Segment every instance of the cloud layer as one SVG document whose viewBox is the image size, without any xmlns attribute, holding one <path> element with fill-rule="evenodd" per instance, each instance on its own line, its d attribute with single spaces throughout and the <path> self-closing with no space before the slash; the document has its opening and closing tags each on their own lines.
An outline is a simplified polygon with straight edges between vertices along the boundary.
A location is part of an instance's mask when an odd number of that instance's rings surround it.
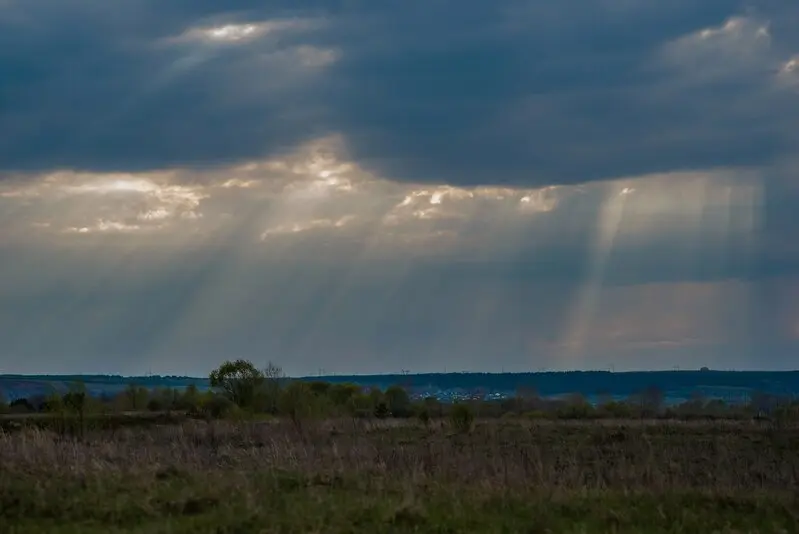
<svg viewBox="0 0 799 534">
<path fill-rule="evenodd" d="M 0 363 L 10 370 L 139 372 L 159 364 L 164 372 L 204 372 L 222 356 L 280 359 L 290 371 L 369 371 L 569 367 L 666 367 L 696 363 L 729 367 L 784 367 L 799 338 L 799 309 L 790 298 L 799 286 L 797 151 L 799 145 L 799 7 L 787 0 L 650 2 L 645 0 L 454 2 L 294 2 L 126 1 L 108 5 L 94 0 L 0 1 L 0 300 Z"/>
<path fill-rule="evenodd" d="M 4 8 L 0 75 L 4 78 L 0 163 L 7 168 L 124 171 L 220 164 L 257 159 L 285 152 L 299 143 L 333 133 L 344 135 L 355 159 L 371 171 L 392 179 L 460 184 L 495 183 L 545 185 L 717 167 L 765 165 L 794 154 L 797 148 L 796 62 L 799 40 L 789 23 L 797 18 L 791 1 L 754 2 L 746 11 L 736 0 L 677 1 L 661 6 L 645 1 L 562 2 L 556 6 L 540 1 L 397 3 L 290 4 L 281 2 L 221 4 L 174 2 L 168 8 L 146 1 L 124 2 L 112 9 L 90 0 L 61 5 L 59 1 L 10 2 Z"/>
</svg>

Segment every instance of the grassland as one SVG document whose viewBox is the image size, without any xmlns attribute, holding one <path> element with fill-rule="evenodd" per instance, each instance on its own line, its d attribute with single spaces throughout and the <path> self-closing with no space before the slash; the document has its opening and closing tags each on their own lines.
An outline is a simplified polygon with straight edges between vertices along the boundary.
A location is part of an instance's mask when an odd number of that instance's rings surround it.
<svg viewBox="0 0 799 534">
<path fill-rule="evenodd" d="M 82 533 L 131 532 L 144 533 L 371 532 L 678 533 L 799 533 L 799 429 L 744 422 L 567 422 L 506 420 L 479 422 L 472 432 L 454 432 L 446 423 L 435 421 L 428 425 L 403 421 L 365 421 L 342 419 L 296 425 L 279 420 L 264 422 L 193 421 L 90 431 L 79 440 L 34 427 L 0 433 L 0 533 Z"/>
</svg>

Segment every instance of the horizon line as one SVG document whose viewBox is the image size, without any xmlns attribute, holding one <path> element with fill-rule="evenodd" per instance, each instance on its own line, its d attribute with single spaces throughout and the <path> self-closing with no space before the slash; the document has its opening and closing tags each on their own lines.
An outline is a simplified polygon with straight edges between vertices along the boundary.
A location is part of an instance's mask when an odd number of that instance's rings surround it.
<svg viewBox="0 0 799 534">
<path fill-rule="evenodd" d="M 348 377 L 405 377 L 439 375 L 536 375 L 582 373 L 605 374 L 632 374 L 695 373 L 748 373 L 752 374 L 797 373 L 799 369 L 754 369 L 750 370 L 738 369 L 714 369 L 710 368 L 688 369 L 678 369 L 624 370 L 591 369 L 518 371 L 436 371 L 415 373 L 411 372 L 376 373 L 341 373 L 318 375 L 305 375 L 293 376 L 287 375 L 286 378 L 303 379 L 324 379 Z M 115 374 L 93 373 L 66 373 L 48 374 L 0 373 L 0 379 L 9 378 L 27 378 L 32 379 L 70 377 L 95 378 L 106 377 L 114 377 L 129 379 L 175 378 L 183 379 L 208 380 L 208 376 L 199 376 L 168 374 L 129 375 Z"/>
</svg>

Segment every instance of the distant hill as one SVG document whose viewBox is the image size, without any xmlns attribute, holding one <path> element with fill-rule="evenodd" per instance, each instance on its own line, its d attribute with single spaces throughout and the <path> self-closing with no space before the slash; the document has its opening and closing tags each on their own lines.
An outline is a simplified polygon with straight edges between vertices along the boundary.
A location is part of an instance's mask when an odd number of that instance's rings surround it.
<svg viewBox="0 0 799 534">
<path fill-rule="evenodd" d="M 320 380 L 337 383 L 347 382 L 384 389 L 394 383 L 406 386 L 420 395 L 448 396 L 451 391 L 479 391 L 500 396 L 512 395 L 519 389 L 533 390 L 543 396 L 555 396 L 577 393 L 590 397 L 605 395 L 616 397 L 627 397 L 648 388 L 657 387 L 670 399 L 686 399 L 696 392 L 708 397 L 722 398 L 732 401 L 744 400 L 756 392 L 793 397 L 799 396 L 799 371 L 778 372 L 724 371 L 697 371 L 612 372 L 594 371 L 511 373 L 440 373 L 405 375 L 398 374 L 378 375 L 344 375 L 300 378 L 307 381 Z M 116 394 L 132 383 L 149 388 L 183 388 L 193 383 L 200 389 L 209 388 L 208 379 L 182 376 L 161 376 L 127 377 L 112 375 L 0 375 L 0 392 L 8 399 L 45 395 L 53 391 L 66 391 L 74 382 L 83 382 L 92 395 Z"/>
<path fill-rule="evenodd" d="M 116 394 L 122 391 L 130 384 L 134 384 L 151 389 L 166 387 L 171 388 L 184 388 L 191 384 L 195 384 L 199 389 L 206 389 L 210 387 L 207 379 L 201 378 L 174 376 L 159 376 L 125 377 L 117 375 L 7 375 L 0 375 L 0 394 L 8 400 L 41 395 L 47 395 L 53 392 L 65 393 L 74 383 L 83 383 L 90 394 L 95 396 Z"/>
</svg>

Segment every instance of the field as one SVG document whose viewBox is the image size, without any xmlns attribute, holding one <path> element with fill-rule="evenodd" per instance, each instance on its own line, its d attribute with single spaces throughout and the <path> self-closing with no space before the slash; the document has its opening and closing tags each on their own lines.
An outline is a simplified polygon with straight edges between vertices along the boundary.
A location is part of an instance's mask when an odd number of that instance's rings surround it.
<svg viewBox="0 0 799 534">
<path fill-rule="evenodd" d="M 799 429 L 748 422 L 689 423 L 632 421 L 588 422 L 498 420 L 478 422 L 472 432 L 457 432 L 444 422 L 368 421 L 342 419 L 296 425 L 280 420 L 259 422 L 193 421 L 89 431 L 80 441 L 37 428 L 24 428 L 0 434 L 0 533 L 140 533 L 375 532 L 672 533 L 799 532 Z"/>
</svg>

